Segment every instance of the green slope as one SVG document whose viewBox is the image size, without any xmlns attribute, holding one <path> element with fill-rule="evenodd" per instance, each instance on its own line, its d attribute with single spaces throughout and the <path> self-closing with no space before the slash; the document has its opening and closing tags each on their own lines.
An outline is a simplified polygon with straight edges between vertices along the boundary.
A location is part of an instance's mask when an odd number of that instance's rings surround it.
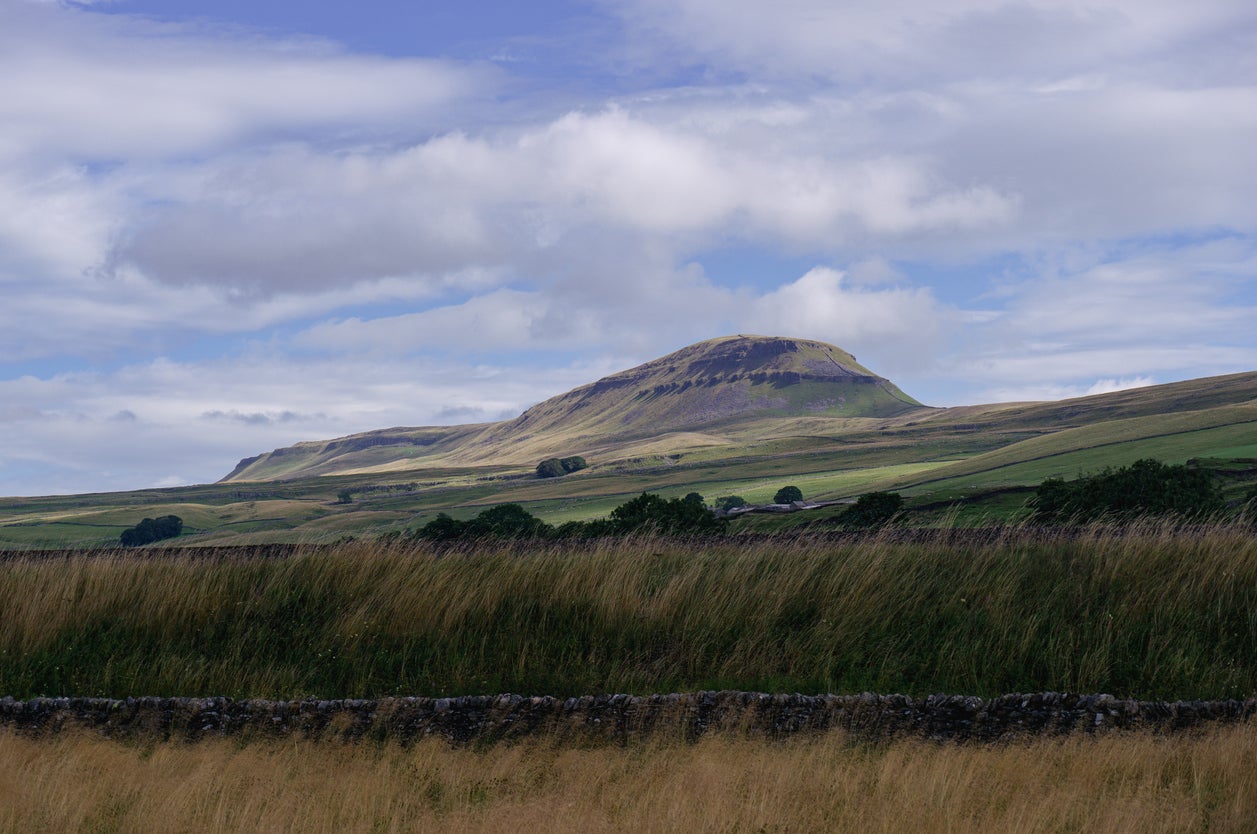
<svg viewBox="0 0 1257 834">
<path fill-rule="evenodd" d="M 1081 472 L 1127 463 L 1140 457 L 1154 457 L 1170 463 L 1182 463 L 1192 458 L 1257 454 L 1257 402 L 1240 405 L 1116 420 L 1066 429 L 1023 441 L 932 471 L 928 482 L 955 485 L 983 484 L 993 486 L 1036 483 L 1050 477 L 1075 477 Z M 916 481 L 898 486 L 921 486 L 924 482 Z"/>
</svg>

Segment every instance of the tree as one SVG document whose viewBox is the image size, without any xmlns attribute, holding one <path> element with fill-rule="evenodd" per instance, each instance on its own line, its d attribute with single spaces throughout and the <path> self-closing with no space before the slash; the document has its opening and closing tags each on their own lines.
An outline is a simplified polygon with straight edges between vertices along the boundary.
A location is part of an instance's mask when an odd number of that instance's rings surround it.
<svg viewBox="0 0 1257 834">
<path fill-rule="evenodd" d="M 705 501 L 703 496 L 697 492 L 690 492 L 682 499 L 683 501 L 705 507 Z"/>
<path fill-rule="evenodd" d="M 735 495 L 718 498 L 715 503 L 716 509 L 726 511 L 746 506 L 747 502 L 743 497 Z"/>
<path fill-rule="evenodd" d="M 347 489 L 339 492 L 338 495 L 338 499 L 336 503 L 341 504 L 347 504 L 352 503 L 352 491 Z"/>
<path fill-rule="evenodd" d="M 903 497 L 898 493 L 874 492 L 860 496 L 858 500 L 839 515 L 838 522 L 846 526 L 857 527 L 870 527 L 881 526 L 889 522 L 903 510 Z"/>
<path fill-rule="evenodd" d="M 124 530 L 120 536 L 120 541 L 123 546 L 138 546 L 162 540 L 179 536 L 182 531 L 183 523 L 180 517 L 172 515 L 155 518 L 145 518 L 134 527 Z"/>
<path fill-rule="evenodd" d="M 783 487 L 777 491 L 772 502 L 778 504 L 788 504 L 797 501 L 803 501 L 803 492 L 796 486 L 791 485 Z"/>
</svg>

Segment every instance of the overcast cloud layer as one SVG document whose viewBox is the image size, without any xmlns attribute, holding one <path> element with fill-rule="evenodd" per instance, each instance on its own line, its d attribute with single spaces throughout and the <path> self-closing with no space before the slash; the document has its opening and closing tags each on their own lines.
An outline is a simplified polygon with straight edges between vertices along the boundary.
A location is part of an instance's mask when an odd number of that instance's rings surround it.
<svg viewBox="0 0 1257 834">
<path fill-rule="evenodd" d="M 542 4 L 510 29 L 477 32 L 472 20 L 493 10 L 433 2 L 432 18 L 459 8 L 462 35 L 401 54 L 387 20 L 403 5 L 370 0 L 351 32 L 306 30 L 300 4 L 264 3 L 268 24 L 217 17 L 213 3 L 161 18 L 145 4 L 0 0 L 0 495 L 45 494 L 215 481 L 243 457 L 293 442 L 376 428 L 503 419 L 547 396 L 704 338 L 739 332 L 801 336 L 837 343 L 923 401 L 939 405 L 1070 396 L 1257 367 L 1257 8 L 1246 2 L 891 2 L 643 0 Z"/>
</svg>

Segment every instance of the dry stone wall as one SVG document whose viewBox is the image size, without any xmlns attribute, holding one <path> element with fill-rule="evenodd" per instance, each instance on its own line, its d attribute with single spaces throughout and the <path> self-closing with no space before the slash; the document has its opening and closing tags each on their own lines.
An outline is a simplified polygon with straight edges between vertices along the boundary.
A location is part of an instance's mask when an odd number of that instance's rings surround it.
<svg viewBox="0 0 1257 834">
<path fill-rule="evenodd" d="M 918 699 L 901 695 L 805 695 L 720 691 L 646 696 L 604 695 L 567 698 L 516 695 L 279 701 L 224 698 L 72 698 L 0 699 L 0 724 L 31 735 L 81 728 L 120 738 L 196 739 L 211 736 L 393 739 L 403 743 L 432 735 L 457 743 L 502 741 L 542 733 L 587 741 L 620 741 L 657 734 L 693 740 L 709 732 L 733 732 L 773 737 L 838 729 L 872 740 L 906 737 L 963 741 L 991 741 L 1027 736 L 1142 729 L 1167 732 L 1250 720 L 1257 712 L 1257 698 L 1245 700 L 1164 702 L 1119 699 L 1112 696 L 1057 693 L 1013 694 L 990 698 L 936 695 Z"/>
</svg>

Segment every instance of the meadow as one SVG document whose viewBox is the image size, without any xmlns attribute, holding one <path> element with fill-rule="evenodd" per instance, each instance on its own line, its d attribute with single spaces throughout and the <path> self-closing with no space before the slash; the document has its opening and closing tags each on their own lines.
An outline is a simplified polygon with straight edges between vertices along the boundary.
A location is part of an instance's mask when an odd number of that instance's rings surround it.
<svg viewBox="0 0 1257 834">
<path fill-rule="evenodd" d="M 558 543 L 484 543 L 446 550 L 399 542 L 360 541 L 271 551 L 127 550 L 8 554 L 0 563 L 0 694 L 23 698 L 41 695 L 138 695 L 344 698 L 394 695 L 647 693 L 728 688 L 765 691 L 1000 694 L 1016 691 L 1103 692 L 1146 699 L 1247 698 L 1257 693 L 1257 540 L 1248 526 L 1189 527 L 1150 522 L 1118 528 L 895 531 L 856 536 L 748 536 L 701 540 L 646 538 Z M 607 743 L 534 734 L 515 741 L 454 746 L 436 737 L 405 744 L 393 739 L 109 739 L 80 729 L 34 737 L 0 727 L 0 832 L 256 831 L 351 832 L 499 831 L 888 832 L 1250 832 L 1257 820 L 1257 725 L 1247 723 L 1160 735 L 1140 730 L 966 745 L 906 738 L 873 743 L 837 731 L 775 739 L 723 730 L 690 742 L 671 732 Z"/>
<path fill-rule="evenodd" d="M 565 696 L 604 692 L 648 693 L 728 689 L 809 693 L 998 694 L 1033 691 L 1100 692 L 1143 699 L 1246 698 L 1257 692 L 1257 542 L 1248 526 L 1183 527 L 1149 522 L 1122 528 L 1097 526 L 1061 534 L 1016 527 L 970 534 L 945 531 L 846 537 L 735 537 L 692 541 L 652 538 L 551 543 L 497 543 L 438 550 L 420 544 L 353 542 L 273 556 L 142 550 L 11 556 L 0 564 L 0 692 L 20 699 L 36 696 L 216 695 L 289 699 L 512 693 Z"/>
<path fill-rule="evenodd" d="M 0 732 L 0 832 L 255 832 L 259 831 L 344 832 L 863 832 L 1057 832 L 1249 834 L 1257 817 L 1257 727 L 1242 724 L 1195 735 L 1158 736 L 1139 734 L 1045 740 L 988 747 L 905 741 L 876 746 L 851 743 L 839 733 L 772 743 L 729 736 L 708 737 L 694 744 L 654 740 L 619 746 L 565 746 L 541 739 L 483 749 L 455 748 L 434 739 L 412 745 L 209 741 L 195 743 L 126 744 L 93 736 L 66 735 L 35 740 Z"/>
</svg>

